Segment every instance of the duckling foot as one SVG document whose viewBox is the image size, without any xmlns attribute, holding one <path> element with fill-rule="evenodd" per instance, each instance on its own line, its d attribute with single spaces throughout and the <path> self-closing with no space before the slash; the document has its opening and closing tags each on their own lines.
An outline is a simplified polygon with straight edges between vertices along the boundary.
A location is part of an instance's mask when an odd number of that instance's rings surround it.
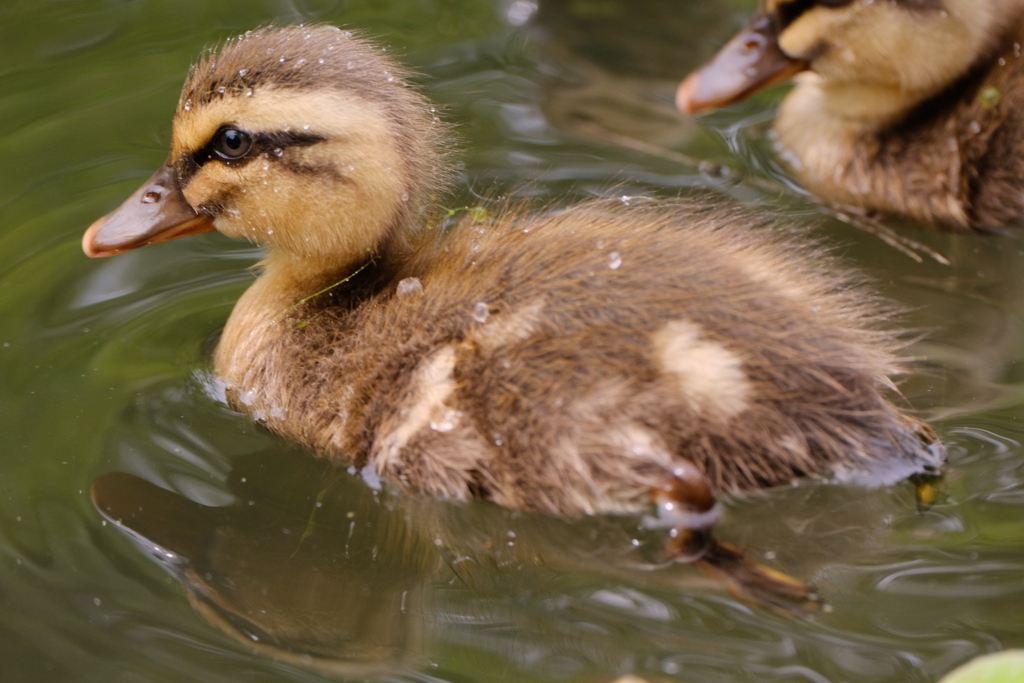
<svg viewBox="0 0 1024 683">
<path fill-rule="evenodd" d="M 919 474 L 911 477 L 910 482 L 914 485 L 917 508 L 919 512 L 926 512 L 932 508 L 942 494 L 942 485 L 943 478 L 941 474 Z"/>
<path fill-rule="evenodd" d="M 766 566 L 752 562 L 741 549 L 727 543 L 719 543 L 708 536 L 704 554 L 694 564 L 721 583 L 728 591 L 741 600 L 787 615 L 803 616 L 816 612 L 822 608 L 822 600 L 815 590 L 797 579 Z"/>
<path fill-rule="evenodd" d="M 690 464 L 683 464 L 676 468 L 663 487 L 653 490 L 653 498 L 657 505 L 660 520 L 671 527 L 665 545 L 666 551 L 679 562 L 693 563 L 718 581 L 735 596 L 747 602 L 789 615 L 804 615 L 820 610 L 821 600 L 813 588 L 796 579 L 771 568 L 752 562 L 740 548 L 714 540 L 711 530 L 719 515 L 719 505 L 706 478 Z"/>
</svg>

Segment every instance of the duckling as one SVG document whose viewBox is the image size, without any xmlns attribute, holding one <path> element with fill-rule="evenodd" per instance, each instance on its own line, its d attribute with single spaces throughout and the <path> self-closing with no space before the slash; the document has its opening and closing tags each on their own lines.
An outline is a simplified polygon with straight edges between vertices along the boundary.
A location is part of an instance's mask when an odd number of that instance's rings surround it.
<svg viewBox="0 0 1024 683">
<path fill-rule="evenodd" d="M 831 203 L 910 218 L 925 224 L 963 230 L 992 230 L 1020 224 L 1024 213 L 1024 60 L 1021 56 L 1024 27 L 1024 1 L 1012 0 L 763 0 L 753 21 L 708 64 L 688 77 L 677 90 L 677 106 L 686 113 L 726 105 L 798 73 L 796 86 L 783 101 L 775 125 L 779 151 L 810 190 Z"/>
<path fill-rule="evenodd" d="M 430 226 L 451 176 L 451 131 L 406 79 L 406 71 L 366 38 L 324 26 L 256 30 L 234 39 L 193 66 L 175 110 L 169 160 L 119 208 L 90 226 L 82 241 L 86 255 L 105 256 L 211 229 L 267 247 L 261 274 L 241 297 L 226 324 L 212 361 L 232 406 L 331 460 L 350 463 L 405 489 L 459 501 L 477 497 L 511 508 L 565 515 L 649 512 L 650 523 L 671 528 L 666 547 L 681 560 L 698 562 L 743 596 L 809 598 L 808 588 L 748 561 L 739 550 L 711 538 L 719 493 L 771 486 L 810 474 L 883 485 L 942 466 L 943 450 L 930 429 L 889 402 L 896 338 L 874 326 L 883 309 L 825 256 L 757 217 L 707 201 L 600 200 L 537 214 L 512 207 L 491 217 L 468 216 L 447 229 Z"/>
</svg>

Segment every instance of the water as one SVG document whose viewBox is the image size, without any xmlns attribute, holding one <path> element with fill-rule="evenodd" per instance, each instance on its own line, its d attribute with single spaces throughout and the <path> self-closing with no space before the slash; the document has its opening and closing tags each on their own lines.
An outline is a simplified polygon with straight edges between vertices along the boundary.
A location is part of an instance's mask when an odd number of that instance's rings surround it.
<svg viewBox="0 0 1024 683">
<path fill-rule="evenodd" d="M 650 0 L 536 3 L 471 0 L 197 2 L 53 0 L 0 6 L 0 450 L 0 663 L 5 681 L 318 681 L 369 676 L 422 681 L 607 681 L 632 670 L 654 681 L 933 681 L 976 654 L 1024 645 L 1024 427 L 1024 299 L 1021 290 L 1024 238 L 934 235 L 896 224 L 893 229 L 934 249 L 952 262 L 916 261 L 876 237 L 832 219 L 805 197 L 773 157 L 767 135 L 777 91 L 695 122 L 677 116 L 669 104 L 674 83 L 730 36 L 754 2 Z M 692 571 L 659 565 L 657 543 L 631 519 L 559 520 L 396 495 L 359 475 L 325 467 L 222 406 L 208 373 L 210 348 L 239 293 L 251 282 L 255 250 L 211 234 L 96 262 L 82 256 L 78 242 L 87 224 L 119 203 L 164 160 L 172 110 L 188 64 L 206 46 L 263 23 L 325 21 L 366 29 L 414 65 L 443 116 L 458 123 L 467 161 L 452 208 L 486 206 L 484 197 L 508 194 L 554 199 L 715 191 L 782 214 L 830 242 L 906 309 L 903 322 L 920 337 L 908 350 L 916 371 L 901 389 L 933 422 L 951 451 L 943 503 L 919 514 L 907 485 L 875 491 L 808 483 L 730 501 L 720 533 L 759 559 L 817 584 L 832 610 L 810 619 L 790 619 L 740 604 Z M 135 541 L 101 516 L 89 498 L 93 480 L 111 515 L 140 532 Z"/>
</svg>

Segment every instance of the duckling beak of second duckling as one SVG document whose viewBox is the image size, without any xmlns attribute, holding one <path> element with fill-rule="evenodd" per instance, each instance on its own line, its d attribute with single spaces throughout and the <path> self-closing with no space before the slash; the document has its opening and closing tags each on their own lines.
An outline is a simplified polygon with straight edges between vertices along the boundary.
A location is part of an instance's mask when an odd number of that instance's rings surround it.
<svg viewBox="0 0 1024 683">
<path fill-rule="evenodd" d="M 177 177 L 172 167 L 164 165 L 118 208 L 92 224 L 83 237 L 82 245 L 85 253 L 91 257 L 111 256 L 146 245 L 215 230 L 211 217 L 198 213 L 189 205 L 181 191 Z"/>
<path fill-rule="evenodd" d="M 787 80 L 796 74 L 809 68 L 807 62 L 789 57 L 780 49 L 778 41 L 778 30 L 770 16 L 760 15 L 723 47 L 713 60 L 688 76 L 677 89 L 676 106 L 684 113 L 694 113 L 727 105 L 742 100 L 765 87 Z"/>
</svg>

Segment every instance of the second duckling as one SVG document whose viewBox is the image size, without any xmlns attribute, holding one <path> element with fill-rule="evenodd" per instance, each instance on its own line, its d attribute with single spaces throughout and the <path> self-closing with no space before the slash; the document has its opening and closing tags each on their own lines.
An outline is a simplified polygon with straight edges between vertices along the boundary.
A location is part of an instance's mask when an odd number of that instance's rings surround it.
<svg viewBox="0 0 1024 683">
<path fill-rule="evenodd" d="M 799 73 L 796 88 L 783 101 L 775 127 L 782 155 L 812 192 L 835 204 L 909 217 L 917 221 L 962 230 L 1003 228 L 1024 222 L 1024 114 L 1024 2 L 1020 0 L 894 0 L 888 3 L 865 0 L 763 0 L 752 22 L 707 65 L 684 81 L 676 95 L 679 108 L 689 113 L 728 104 Z"/>
<path fill-rule="evenodd" d="M 89 228 L 82 243 L 89 256 L 106 256 L 188 234 L 213 230 L 267 246 L 261 274 L 233 309 L 213 360 L 233 406 L 322 455 L 369 469 L 398 486 L 456 500 L 480 497 L 504 506 L 564 515 L 653 512 L 670 531 L 668 546 L 680 559 L 700 562 L 744 596 L 771 602 L 780 592 L 807 599 L 808 589 L 745 560 L 741 553 L 711 538 L 718 493 L 772 486 L 806 474 L 881 485 L 942 466 L 943 452 L 929 428 L 890 403 L 896 338 L 878 328 L 883 309 L 829 258 L 748 213 L 704 202 L 598 201 L 539 215 L 510 210 L 494 218 L 467 217 L 447 231 L 428 227 L 449 172 L 449 132 L 426 100 L 403 79 L 405 71 L 369 41 L 328 27 L 257 30 L 233 40 L 192 68 L 175 114 L 170 159 L 127 203 Z"/>
</svg>

